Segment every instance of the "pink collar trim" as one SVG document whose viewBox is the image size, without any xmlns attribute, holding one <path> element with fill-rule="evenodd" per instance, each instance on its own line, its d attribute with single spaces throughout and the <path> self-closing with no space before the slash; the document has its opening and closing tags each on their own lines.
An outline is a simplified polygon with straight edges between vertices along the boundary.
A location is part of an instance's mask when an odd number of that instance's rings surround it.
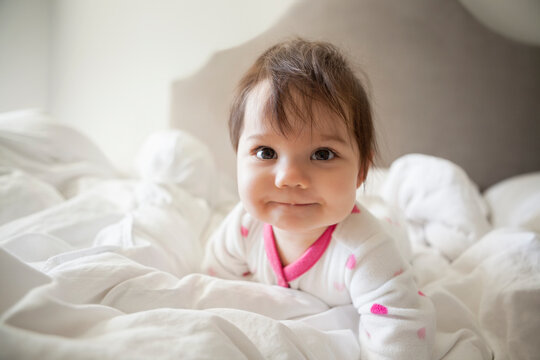
<svg viewBox="0 0 540 360">
<path fill-rule="evenodd" d="M 331 240 L 332 234 L 336 227 L 336 224 L 329 226 L 319 238 L 306 250 L 302 256 L 292 263 L 284 267 L 283 267 L 279 256 L 272 226 L 269 224 L 264 224 L 263 234 L 266 253 L 271 266 L 277 278 L 278 285 L 284 287 L 289 287 L 289 282 L 299 277 L 310 269 L 322 256 L 326 250 Z"/>
</svg>

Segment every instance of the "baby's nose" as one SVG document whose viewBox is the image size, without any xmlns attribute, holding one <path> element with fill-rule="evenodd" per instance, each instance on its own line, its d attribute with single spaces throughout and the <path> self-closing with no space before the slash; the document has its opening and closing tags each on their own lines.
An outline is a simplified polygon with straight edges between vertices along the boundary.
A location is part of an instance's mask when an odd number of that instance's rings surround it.
<svg viewBox="0 0 540 360">
<path fill-rule="evenodd" d="M 310 184 L 310 178 L 308 169 L 303 165 L 298 163 L 298 162 L 287 160 L 278 165 L 278 168 L 275 177 L 275 186 L 279 188 L 290 187 L 298 187 L 304 189 L 308 188 Z"/>
</svg>

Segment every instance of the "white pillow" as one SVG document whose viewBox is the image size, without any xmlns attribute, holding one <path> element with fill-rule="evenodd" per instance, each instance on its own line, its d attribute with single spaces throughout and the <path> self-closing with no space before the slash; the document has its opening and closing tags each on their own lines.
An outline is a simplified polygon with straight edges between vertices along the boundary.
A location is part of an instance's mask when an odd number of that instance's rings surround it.
<svg viewBox="0 0 540 360">
<path fill-rule="evenodd" d="M 75 189 L 80 189 L 84 179 L 93 178 L 97 179 L 117 177 L 118 174 L 102 151 L 85 135 L 72 128 L 52 122 L 51 118 L 45 113 L 38 110 L 22 110 L 4 113 L 0 113 L 0 165 L 7 168 L 18 169 L 33 177 L 52 185 L 65 197 L 73 196 Z"/>
<path fill-rule="evenodd" d="M 34 177 L 32 177 L 20 171 L 10 169 L 0 166 L 0 226 L 21 217 L 23 217 L 59 204 L 64 201 L 63 197 L 53 186 Z"/>
<path fill-rule="evenodd" d="M 45 112 L 38 110 L 20 110 L 0 114 L 0 139 L 4 147 L 31 161 L 38 161 L 48 165 L 53 165 L 80 162 L 88 162 L 107 174 L 113 171 L 112 166 L 107 158 L 91 139 L 74 128 L 56 123 Z"/>
<path fill-rule="evenodd" d="M 496 184 L 487 189 L 484 196 L 491 210 L 491 222 L 495 228 L 502 227 L 518 227 L 533 231 L 540 233 L 540 172 L 534 172 L 510 178 Z"/>
<path fill-rule="evenodd" d="M 156 183 L 178 185 L 191 194 L 213 203 L 219 183 L 218 175 L 213 157 L 207 145 L 187 132 L 179 130 L 164 130 L 153 133 L 149 136 L 141 148 L 135 160 L 135 166 L 140 177 L 145 180 Z"/>
<path fill-rule="evenodd" d="M 391 165 L 381 193 L 384 200 L 395 207 L 401 209 L 407 221 L 409 236 L 414 246 L 429 246 L 435 248 L 450 260 L 456 259 L 464 251 L 490 230 L 491 226 L 487 220 L 488 207 L 476 186 L 462 168 L 450 161 L 438 157 L 420 154 L 409 154 L 396 159 Z"/>
</svg>

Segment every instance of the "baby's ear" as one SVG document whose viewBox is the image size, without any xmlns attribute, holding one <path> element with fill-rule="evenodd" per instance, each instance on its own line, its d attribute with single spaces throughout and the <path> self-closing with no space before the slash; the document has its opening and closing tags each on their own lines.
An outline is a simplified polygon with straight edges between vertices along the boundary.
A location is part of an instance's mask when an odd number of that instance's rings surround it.
<svg viewBox="0 0 540 360">
<path fill-rule="evenodd" d="M 362 184 L 365 181 L 367 173 L 365 176 L 364 168 L 363 170 L 361 167 L 358 173 L 357 179 L 357 183 L 356 188 L 358 189 Z"/>
<path fill-rule="evenodd" d="M 373 153 L 369 153 L 371 154 L 363 161 L 367 161 L 367 165 L 361 161 L 360 163 L 359 170 L 357 178 L 357 188 L 358 188 L 363 184 L 367 177 L 368 172 L 371 167 L 373 164 Z"/>
</svg>

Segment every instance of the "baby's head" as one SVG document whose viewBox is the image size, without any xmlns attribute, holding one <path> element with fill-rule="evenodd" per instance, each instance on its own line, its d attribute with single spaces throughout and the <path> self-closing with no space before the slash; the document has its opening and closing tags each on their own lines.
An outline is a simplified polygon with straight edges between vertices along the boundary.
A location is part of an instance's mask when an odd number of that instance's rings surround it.
<svg viewBox="0 0 540 360">
<path fill-rule="evenodd" d="M 263 53 L 241 79 L 231 109 L 229 121 L 229 132 L 234 149 L 237 150 L 240 137 L 242 133 L 247 100 L 257 86 L 264 82 L 268 82 L 270 87 L 266 103 L 260 105 L 267 116 L 268 123 L 285 135 L 291 130 L 292 125 L 286 112 L 297 114 L 307 125 L 312 125 L 313 118 L 310 113 L 313 109 L 313 104 L 317 103 L 327 107 L 338 115 L 339 119 L 345 123 L 359 150 L 361 169 L 365 177 L 372 163 L 376 150 L 375 134 L 372 119 L 371 106 L 364 86 L 356 76 L 339 50 L 330 43 L 308 41 L 301 39 L 295 39 L 274 45 Z"/>
<path fill-rule="evenodd" d="M 239 193 L 247 211 L 263 220 L 271 222 L 256 206 L 266 203 L 285 203 L 295 210 L 302 206 L 305 218 L 308 204 L 326 202 L 325 197 L 330 197 L 339 200 L 332 208 L 351 206 L 347 211 L 351 210 L 354 203 L 356 188 L 363 182 L 372 163 L 376 146 L 370 105 L 366 91 L 337 48 L 328 43 L 295 39 L 277 44 L 264 52 L 242 78 L 232 105 L 229 122 L 230 137 L 237 154 Z M 336 216 L 326 213 L 328 221 L 340 220 L 343 214 Z M 290 177 L 296 173 L 301 176 L 296 179 Z M 313 185 L 326 179 L 326 184 Z M 327 196 L 319 196 L 320 192 L 328 192 Z M 272 183 L 262 184 L 272 178 Z M 260 192 L 269 193 L 264 197 Z"/>
</svg>

